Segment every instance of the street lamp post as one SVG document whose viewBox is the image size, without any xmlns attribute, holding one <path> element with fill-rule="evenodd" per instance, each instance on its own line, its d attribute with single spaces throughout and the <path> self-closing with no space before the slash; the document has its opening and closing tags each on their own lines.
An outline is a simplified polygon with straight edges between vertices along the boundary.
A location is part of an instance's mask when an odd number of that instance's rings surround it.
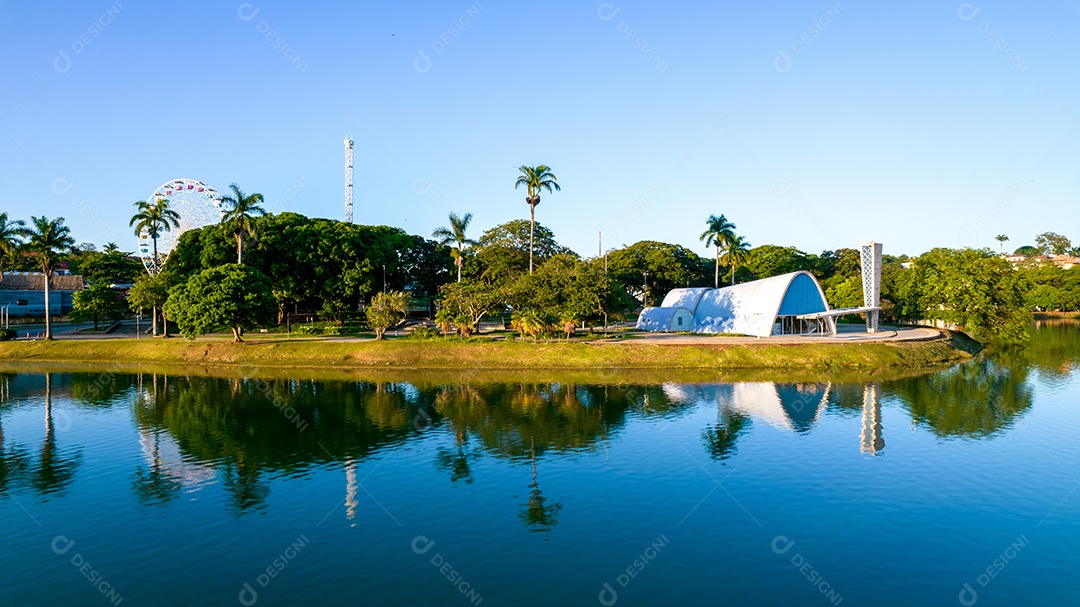
<svg viewBox="0 0 1080 607">
<path fill-rule="evenodd" d="M 643 296 L 643 308 L 647 306 L 647 292 L 648 284 L 647 282 L 648 272 L 647 269 L 644 273 Z"/>
<path fill-rule="evenodd" d="M 386 268 L 385 263 L 383 266 L 382 264 L 383 276 L 383 292 L 385 295 L 387 286 L 386 277 Z"/>
</svg>

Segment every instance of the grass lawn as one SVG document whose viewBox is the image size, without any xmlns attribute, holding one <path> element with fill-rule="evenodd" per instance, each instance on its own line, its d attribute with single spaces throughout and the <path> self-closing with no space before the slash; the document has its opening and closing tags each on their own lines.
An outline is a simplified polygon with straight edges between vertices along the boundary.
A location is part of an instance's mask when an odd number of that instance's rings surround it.
<svg viewBox="0 0 1080 607">
<path fill-rule="evenodd" d="M 296 337 L 288 339 L 272 334 L 249 334 L 247 343 L 234 344 L 222 339 L 132 339 L 21 341 L 0 343 L 0 360 L 6 368 L 26 362 L 85 363 L 110 363 L 327 369 L 366 369 L 377 368 L 467 370 L 561 370 L 598 371 L 625 369 L 692 370 L 698 371 L 752 369 L 822 371 L 855 370 L 866 372 L 924 368 L 969 360 L 978 350 L 978 345 L 958 333 L 932 341 L 890 342 L 778 344 L 730 344 L 721 339 L 712 344 L 665 344 L 631 340 L 538 342 L 485 338 L 462 340 L 453 337 L 430 340 L 390 339 L 379 341 L 350 338 Z"/>
</svg>

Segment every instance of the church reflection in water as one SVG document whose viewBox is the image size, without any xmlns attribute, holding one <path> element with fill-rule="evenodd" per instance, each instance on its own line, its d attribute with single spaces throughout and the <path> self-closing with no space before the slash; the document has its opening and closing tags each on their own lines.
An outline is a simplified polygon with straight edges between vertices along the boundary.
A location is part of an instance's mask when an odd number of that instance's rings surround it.
<svg viewBox="0 0 1080 607">
<path fill-rule="evenodd" d="M 728 384 L 664 384 L 663 389 L 666 396 L 674 402 L 715 404 L 719 412 L 718 427 L 728 427 L 724 420 L 737 420 L 742 416 L 765 423 L 776 428 L 801 434 L 806 433 L 816 427 L 834 399 L 832 382 L 780 384 L 771 382 L 740 382 Z M 865 384 L 862 391 L 862 429 L 860 437 L 860 451 L 873 456 L 882 454 L 885 444 L 882 434 L 880 391 L 878 384 Z"/>
<path fill-rule="evenodd" d="M 43 499 L 64 491 L 82 470 L 82 446 L 63 431 L 79 413 L 117 409 L 130 410 L 141 457 L 130 475 L 132 492 L 144 506 L 163 505 L 183 495 L 216 487 L 225 493 L 225 506 L 237 514 L 265 509 L 273 479 L 324 467 L 342 475 L 344 515 L 351 524 L 367 498 L 362 468 L 375 454 L 431 437 L 438 441 L 433 464 L 452 483 L 473 484 L 480 459 L 493 458 L 522 469 L 530 495 L 521 503 L 521 522 L 532 531 L 545 531 L 557 525 L 565 496 L 540 491 L 552 456 L 607 449 L 636 417 L 677 416 L 701 406 L 717 412 L 700 430 L 702 448 L 717 462 L 732 458 L 755 426 L 805 436 L 833 417 L 855 430 L 851 445 L 869 457 L 884 454 L 882 403 L 906 412 L 918 426 L 941 438 L 980 438 L 1009 429 L 1032 405 L 1032 391 L 1026 366 L 996 359 L 981 359 L 943 372 L 885 382 L 857 383 L 783 383 L 759 381 L 725 383 L 603 384 L 470 382 L 429 383 L 222 378 L 110 373 L 0 374 L 0 490 L 27 489 Z M 44 414 L 44 429 L 35 420 L 32 432 L 5 433 L 15 412 L 29 407 Z"/>
</svg>

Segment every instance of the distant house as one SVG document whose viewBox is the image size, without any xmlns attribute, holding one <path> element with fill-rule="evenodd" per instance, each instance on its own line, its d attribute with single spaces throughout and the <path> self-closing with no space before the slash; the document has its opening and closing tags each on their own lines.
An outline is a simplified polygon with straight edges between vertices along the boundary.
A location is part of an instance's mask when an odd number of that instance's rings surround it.
<svg viewBox="0 0 1080 607">
<path fill-rule="evenodd" d="M 1064 270 L 1069 270 L 1074 266 L 1080 264 L 1080 258 L 1075 257 L 1068 255 L 1056 255 L 1049 261 L 1051 261 L 1060 268 Z"/>
<path fill-rule="evenodd" d="M 4 272 L 0 281 L 0 308 L 7 307 L 9 316 L 45 316 L 44 291 L 44 274 L 37 272 Z M 73 297 L 76 292 L 83 290 L 85 286 L 82 276 L 66 274 L 52 276 L 50 283 L 50 301 L 51 315 L 61 315 L 70 313 L 73 306 Z"/>
<path fill-rule="evenodd" d="M 1026 255 L 1018 254 L 1011 255 L 1005 256 L 1006 260 L 1013 264 L 1014 267 L 1027 261 L 1028 261 L 1028 257 Z"/>
</svg>

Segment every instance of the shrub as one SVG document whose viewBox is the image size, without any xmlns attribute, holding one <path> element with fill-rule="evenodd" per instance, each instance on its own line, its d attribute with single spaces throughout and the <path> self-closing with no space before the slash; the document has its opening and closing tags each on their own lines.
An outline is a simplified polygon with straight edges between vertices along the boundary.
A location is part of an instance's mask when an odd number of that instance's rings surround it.
<svg viewBox="0 0 1080 607">
<path fill-rule="evenodd" d="M 432 327 L 424 326 L 416 326 L 408 337 L 412 339 L 425 340 L 439 339 L 442 335 L 438 330 Z"/>
<path fill-rule="evenodd" d="M 14 329 L 4 328 L 0 330 L 0 341 L 10 341 L 16 339 L 17 334 Z"/>
</svg>

